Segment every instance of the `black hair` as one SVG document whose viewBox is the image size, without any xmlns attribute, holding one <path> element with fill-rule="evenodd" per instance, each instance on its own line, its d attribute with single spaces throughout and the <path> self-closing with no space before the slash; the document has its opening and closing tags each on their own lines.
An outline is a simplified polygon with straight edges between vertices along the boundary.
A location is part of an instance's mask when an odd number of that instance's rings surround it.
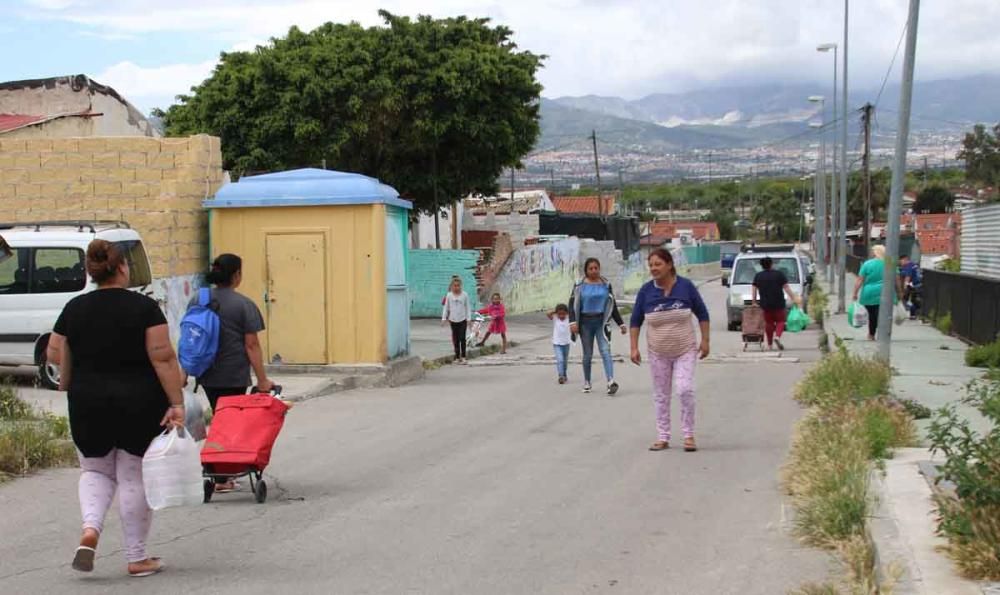
<svg viewBox="0 0 1000 595">
<path fill-rule="evenodd" d="M 771 257 L 767 256 L 761 259 L 760 264 L 762 268 L 766 270 L 770 270 L 773 265 L 773 261 Z"/>
<path fill-rule="evenodd" d="M 561 303 L 555 306 L 555 312 L 569 312 L 569 307 L 565 304 Z"/>
<path fill-rule="evenodd" d="M 242 260 L 238 255 L 227 253 L 219 256 L 214 260 L 209 271 L 206 276 L 206 281 L 211 284 L 221 287 L 228 287 L 232 286 L 234 277 L 242 270 Z"/>
<path fill-rule="evenodd" d="M 502 295 L 498 292 L 494 292 L 491 296 L 491 300 L 494 298 L 498 297 L 502 299 Z"/>
<path fill-rule="evenodd" d="M 591 264 L 597 264 L 599 269 L 601 268 L 601 264 L 598 258 L 591 257 L 586 259 L 583 268 L 584 276 L 586 276 L 589 268 Z"/>
</svg>

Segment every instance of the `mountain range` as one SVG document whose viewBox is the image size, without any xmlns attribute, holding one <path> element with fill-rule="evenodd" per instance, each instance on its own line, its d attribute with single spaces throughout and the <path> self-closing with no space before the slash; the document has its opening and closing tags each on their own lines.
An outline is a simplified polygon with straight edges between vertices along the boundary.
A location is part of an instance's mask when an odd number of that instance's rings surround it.
<svg viewBox="0 0 1000 595">
<path fill-rule="evenodd" d="M 578 150 L 595 129 L 600 141 L 611 150 L 660 152 L 678 150 L 752 147 L 808 132 L 809 121 L 820 121 L 820 107 L 806 100 L 810 95 L 827 94 L 826 115 L 828 122 L 832 117 L 831 85 L 772 84 L 766 85 L 706 89 L 677 94 L 654 94 L 635 100 L 594 95 L 542 99 L 541 137 L 535 151 L 563 149 L 569 151 Z M 914 87 L 911 130 L 958 134 L 978 122 L 993 123 L 1000 120 L 1000 75 L 982 75 L 960 79 L 917 82 Z M 876 103 L 876 119 L 884 132 L 895 128 L 899 96 L 899 84 L 891 84 L 880 94 L 880 88 L 852 90 L 849 103 L 853 110 L 867 102 Z M 849 119 L 858 120 L 860 114 L 848 114 Z"/>
</svg>

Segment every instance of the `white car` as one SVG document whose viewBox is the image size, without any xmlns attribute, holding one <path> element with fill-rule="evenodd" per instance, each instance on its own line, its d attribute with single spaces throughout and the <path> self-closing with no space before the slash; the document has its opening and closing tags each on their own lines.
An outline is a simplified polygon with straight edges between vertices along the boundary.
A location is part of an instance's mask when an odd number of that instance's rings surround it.
<svg viewBox="0 0 1000 595">
<path fill-rule="evenodd" d="M 96 286 L 86 273 L 85 256 L 88 245 L 95 239 L 103 239 L 117 244 L 124 252 L 130 268 L 131 278 L 130 287 L 145 291 L 151 284 L 151 268 L 139 233 L 131 229 L 126 222 L 58 221 L 54 222 L 0 224 L 0 366 L 38 366 L 40 383 L 53 390 L 59 386 L 58 369 L 46 362 L 46 347 L 55 322 L 68 301 L 79 295 L 94 290 Z"/>
<path fill-rule="evenodd" d="M 733 264 L 733 271 L 729 279 L 725 284 L 729 286 L 729 294 L 727 298 L 727 314 L 728 330 L 733 331 L 740 329 L 742 322 L 742 313 L 745 306 L 751 304 L 753 279 L 763 268 L 760 264 L 761 258 L 770 257 L 773 261 L 773 268 L 784 272 L 788 280 L 789 286 L 794 293 L 802 298 L 804 310 L 807 304 L 812 275 L 804 261 L 796 252 L 752 252 L 739 254 Z"/>
</svg>

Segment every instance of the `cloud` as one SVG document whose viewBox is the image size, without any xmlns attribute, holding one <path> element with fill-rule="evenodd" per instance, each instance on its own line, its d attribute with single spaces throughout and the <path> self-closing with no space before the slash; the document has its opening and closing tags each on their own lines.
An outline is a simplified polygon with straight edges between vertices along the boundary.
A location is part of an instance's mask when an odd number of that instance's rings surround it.
<svg viewBox="0 0 1000 595">
<path fill-rule="evenodd" d="M 327 21 L 358 21 L 365 25 L 379 24 L 378 7 L 402 14 L 428 13 L 438 17 L 458 15 L 487 16 L 513 29 L 519 47 L 550 56 L 540 77 L 549 96 L 589 94 L 637 96 L 655 92 L 677 92 L 705 86 L 764 81 L 827 83 L 831 76 L 831 56 L 815 52 L 817 43 L 842 40 L 843 3 L 820 0 L 716 0 L 707 3 L 688 0 L 514 0 L 477 2 L 473 0 L 426 0 L 418 4 L 408 0 L 171 0 L 28 0 L 24 13 L 28 18 L 69 22 L 93 34 L 124 36 L 168 31 L 182 43 L 185 36 L 216 40 L 219 49 L 234 48 L 244 50 L 286 33 L 291 24 L 307 30 Z M 922 4 L 916 76 L 923 79 L 955 77 L 1000 69 L 991 58 L 1000 54 L 1000 36 L 995 35 L 995 23 L 1000 22 L 1000 3 L 995 0 L 953 0 Z M 866 0 L 851 2 L 850 75 L 854 88 L 877 86 L 882 80 L 905 22 L 907 6 L 903 0 Z M 178 71 L 205 69 L 202 64 L 168 66 Z M 170 94 L 187 91 L 188 80 Z"/>
<path fill-rule="evenodd" d="M 193 86 L 198 84 L 208 77 L 218 61 L 212 60 L 196 64 L 176 64 L 154 67 L 142 67 L 128 61 L 120 62 L 109 67 L 94 77 L 98 82 L 112 87 L 143 111 L 148 111 L 155 107 L 165 108 L 174 102 L 175 95 L 185 93 Z"/>
</svg>

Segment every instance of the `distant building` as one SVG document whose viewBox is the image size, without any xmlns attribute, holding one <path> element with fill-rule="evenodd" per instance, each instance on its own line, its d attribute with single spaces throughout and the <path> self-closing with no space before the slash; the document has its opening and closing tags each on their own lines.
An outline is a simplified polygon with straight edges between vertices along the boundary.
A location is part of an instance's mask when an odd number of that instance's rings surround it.
<svg viewBox="0 0 1000 595">
<path fill-rule="evenodd" d="M 98 83 L 83 75 L 68 76 L 0 83 L 0 135 L 4 138 L 50 138 L 100 136 L 137 136 L 158 137 L 162 136 L 146 117 L 112 88 Z"/>
<path fill-rule="evenodd" d="M 560 213 L 571 214 L 612 215 L 616 214 L 616 202 L 613 196 L 603 196 L 599 199 L 596 194 L 591 196 L 574 196 L 552 197 L 552 202 L 556 211 Z"/>
<path fill-rule="evenodd" d="M 719 241 L 721 238 L 719 228 L 716 222 L 697 222 L 693 221 L 675 222 L 670 222 L 658 221 L 651 224 L 649 231 L 652 236 L 656 236 L 672 238 L 690 236 L 699 242 L 708 241 Z"/>
<path fill-rule="evenodd" d="M 904 214 L 901 218 L 901 231 L 908 231 L 913 232 L 920 246 L 922 254 L 930 256 L 946 256 L 955 257 L 959 256 L 961 231 L 962 213 L 954 213 L 930 214 Z"/>
</svg>

